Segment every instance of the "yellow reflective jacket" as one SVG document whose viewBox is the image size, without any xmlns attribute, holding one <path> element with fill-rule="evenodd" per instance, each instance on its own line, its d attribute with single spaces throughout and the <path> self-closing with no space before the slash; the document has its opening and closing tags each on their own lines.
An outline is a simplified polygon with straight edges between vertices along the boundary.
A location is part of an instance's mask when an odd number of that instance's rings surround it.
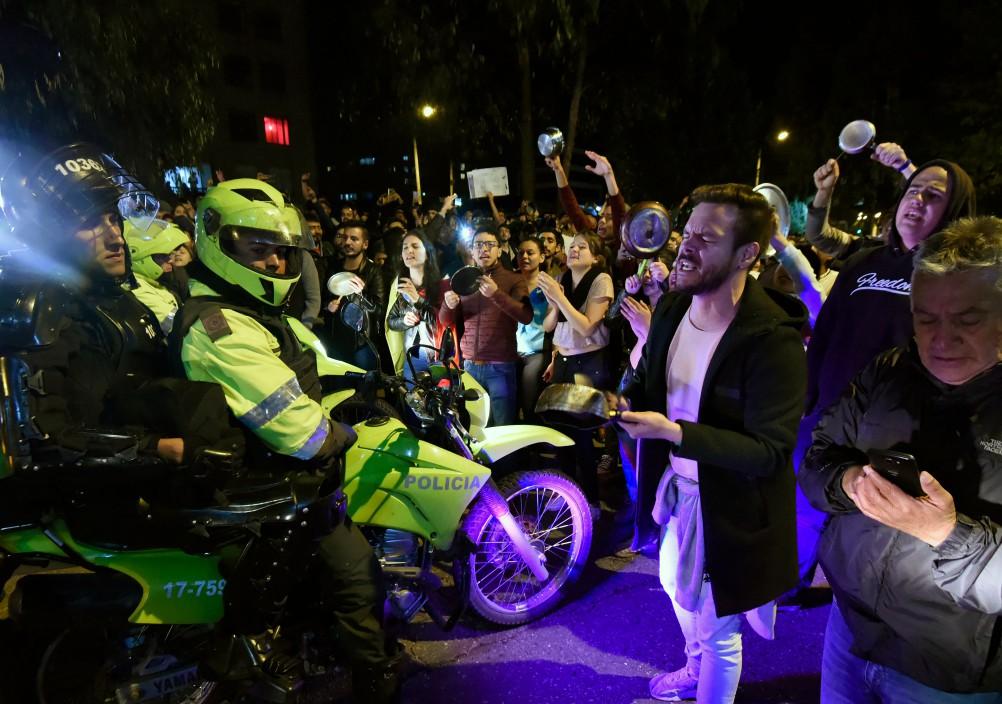
<svg viewBox="0 0 1002 704">
<path fill-rule="evenodd" d="M 135 275 L 138 286 L 131 289 L 133 295 L 151 310 L 156 317 L 162 331 L 165 336 L 169 335 L 176 314 L 179 307 L 178 302 L 173 293 L 165 287 L 140 275 Z"/>
<path fill-rule="evenodd" d="M 198 319 L 190 327 L 181 344 L 181 360 L 188 379 L 214 382 L 222 386 L 226 400 L 233 414 L 274 452 L 306 460 L 313 458 L 324 444 L 330 429 L 320 403 L 310 398 L 302 389 L 295 373 L 280 357 L 281 347 L 275 336 L 260 322 L 247 314 L 220 306 L 210 319 Z M 190 287 L 191 296 L 219 296 L 216 292 L 197 280 L 191 280 Z"/>
</svg>

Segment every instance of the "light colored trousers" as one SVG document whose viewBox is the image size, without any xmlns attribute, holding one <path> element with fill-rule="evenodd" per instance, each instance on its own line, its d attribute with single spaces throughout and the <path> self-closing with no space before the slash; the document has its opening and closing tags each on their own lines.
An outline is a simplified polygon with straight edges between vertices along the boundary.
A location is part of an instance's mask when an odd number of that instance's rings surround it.
<svg viewBox="0 0 1002 704">
<path fill-rule="evenodd" d="M 717 618 L 709 582 L 703 581 L 696 612 L 685 610 L 675 601 L 678 554 L 678 541 L 675 530 L 678 520 L 673 516 L 662 530 L 659 554 L 659 575 L 662 586 L 671 599 L 685 642 L 686 664 L 692 674 L 698 676 L 697 704 L 730 704 L 734 702 L 742 667 L 742 639 L 740 629 L 741 614 Z"/>
</svg>

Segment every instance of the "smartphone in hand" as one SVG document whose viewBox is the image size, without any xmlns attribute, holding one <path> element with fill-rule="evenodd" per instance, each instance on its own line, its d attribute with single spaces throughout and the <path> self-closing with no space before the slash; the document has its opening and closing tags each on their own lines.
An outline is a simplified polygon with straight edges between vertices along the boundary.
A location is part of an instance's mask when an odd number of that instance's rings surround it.
<svg viewBox="0 0 1002 704">
<path fill-rule="evenodd" d="M 912 454 L 891 450 L 870 450 L 867 454 L 871 466 L 884 478 L 893 483 L 911 496 L 918 498 L 927 495 L 922 488 L 919 477 L 920 471 L 915 458 Z"/>
</svg>

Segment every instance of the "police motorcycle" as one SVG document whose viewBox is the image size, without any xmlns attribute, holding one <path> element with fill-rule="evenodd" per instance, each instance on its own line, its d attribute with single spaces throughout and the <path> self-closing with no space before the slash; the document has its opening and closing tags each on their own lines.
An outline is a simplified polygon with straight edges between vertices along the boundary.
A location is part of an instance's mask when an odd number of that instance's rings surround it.
<svg viewBox="0 0 1002 704">
<path fill-rule="evenodd" d="M 299 339 L 315 351 L 322 380 L 326 379 L 324 408 L 336 417 L 342 404 L 372 411 L 371 416 L 353 425 L 359 440 L 346 452 L 344 489 L 349 517 L 368 535 L 387 579 L 388 600 L 395 617 L 408 622 L 424 609 L 441 628 L 451 628 L 469 604 L 480 617 L 500 625 L 515 625 L 533 621 L 554 608 L 583 569 L 590 551 L 592 523 L 587 502 L 577 483 L 557 469 L 532 468 L 544 455 L 530 450 L 571 446 L 570 437 L 549 428 L 527 424 L 486 428 L 490 410 L 488 394 L 441 350 L 434 350 L 442 361 L 410 380 L 366 371 L 327 356 L 320 340 L 296 321 L 289 320 Z M 362 333 L 372 306 L 359 294 L 353 294 L 343 274 L 335 274 L 329 285 L 333 293 L 350 297 L 339 313 L 346 325 Z M 451 562 L 459 601 L 446 608 L 437 597 L 441 582 L 431 569 L 435 562 Z M 505 457 L 531 463 L 494 481 L 491 468 Z M 393 404 L 391 408 L 375 395 L 378 390 Z M 407 353 L 407 363 L 418 350 L 417 345 Z"/>
<path fill-rule="evenodd" d="M 35 344 L 39 337 L 29 331 L 12 334 L 8 317 L 0 357 L 0 383 L 5 391 L 0 409 L 0 483 L 7 492 L 0 515 L 0 581 L 14 588 L 6 592 L 10 621 L 0 622 L 0 703 L 37 702 L 41 704 L 154 702 L 195 704 L 247 701 L 292 701 L 299 682 L 270 676 L 266 664 L 283 628 L 318 634 L 329 631 L 322 603 L 309 603 L 309 614 L 289 607 L 295 586 L 290 576 L 312 560 L 317 541 L 337 518 L 336 494 L 326 491 L 327 476 L 308 472 L 269 482 L 241 480 L 233 456 L 212 451 L 187 469 L 136 459 L 135 439 L 126 433 L 91 432 L 90 445 L 105 450 L 51 467 L 30 454 L 31 421 L 27 401 L 28 368 L 12 353 L 11 343 Z M 187 485 L 203 485 L 208 500 L 167 508 L 139 500 L 109 535 L 95 539 L 78 535 L 74 519 L 90 509 L 87 491 L 95 484 L 114 487 L 126 481 L 143 483 L 144 489 L 180 479 Z M 46 301 L 27 299 L 24 307 L 44 325 Z M 159 539 L 136 537 L 154 531 Z"/>
<path fill-rule="evenodd" d="M 139 437 L 128 430 L 72 429 L 72 442 L 53 442 L 38 428 L 29 392 L 46 397 L 57 392 L 28 361 L 60 344 L 65 311 L 78 293 L 63 284 L 75 274 L 72 266 L 56 271 L 59 261 L 22 245 L 8 227 L 12 216 L 32 212 L 32 199 L 43 193 L 84 212 L 96 200 L 102 208 L 116 204 L 123 220 L 157 212 L 153 197 L 110 157 L 83 145 L 72 145 L 24 164 L 25 172 L 4 172 L 0 192 L 6 224 L 0 221 L 0 575 L 6 613 L 0 623 L 0 702 L 54 704 L 150 702 L 199 704 L 253 701 L 294 702 L 303 679 L 299 665 L 311 633 L 309 654 L 329 660 L 332 611 L 311 585 L 318 542 L 343 516 L 344 502 L 337 490 L 341 467 L 333 462 L 322 468 L 264 477 L 246 472 L 237 454 L 221 449 L 204 449 L 186 466 L 170 465 L 140 452 Z M 283 630 L 303 635 L 300 642 L 281 638 Z"/>
</svg>

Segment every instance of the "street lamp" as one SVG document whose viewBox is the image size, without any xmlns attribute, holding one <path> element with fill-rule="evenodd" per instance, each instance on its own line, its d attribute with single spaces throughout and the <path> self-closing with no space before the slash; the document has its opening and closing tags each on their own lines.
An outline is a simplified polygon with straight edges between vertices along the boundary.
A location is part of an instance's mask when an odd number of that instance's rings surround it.
<svg viewBox="0 0 1002 704">
<path fill-rule="evenodd" d="M 421 202 L 422 193 L 419 160 L 418 148 L 415 131 L 413 138 L 414 164 L 416 190 L 417 194 L 417 203 Z M 426 103 L 419 109 L 419 115 L 425 119 L 430 119 L 438 113 L 436 107 Z"/>
<path fill-rule="evenodd" d="M 760 182 L 760 177 L 762 153 L 762 147 L 759 147 L 757 155 L 754 186 L 758 186 Z M 778 132 L 775 137 L 776 141 L 781 143 L 786 141 L 790 137 L 790 132 L 784 129 Z"/>
</svg>

